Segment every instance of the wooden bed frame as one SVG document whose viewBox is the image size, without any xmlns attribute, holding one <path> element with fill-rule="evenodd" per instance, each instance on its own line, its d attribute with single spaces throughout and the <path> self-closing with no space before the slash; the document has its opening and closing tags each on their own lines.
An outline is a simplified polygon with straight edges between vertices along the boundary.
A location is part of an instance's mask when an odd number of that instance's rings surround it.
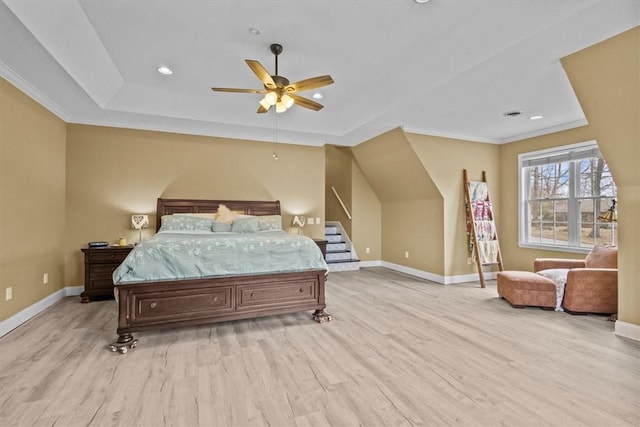
<svg viewBox="0 0 640 427">
<path fill-rule="evenodd" d="M 326 270 L 305 270 L 307 271 L 218 277 L 197 279 L 144 282 L 117 285 L 119 312 L 118 316 L 117 341 L 110 345 L 111 351 L 123 353 L 137 345 L 137 341 L 131 332 L 207 324 L 224 321 L 292 313 L 307 310 L 315 310 L 311 318 L 320 323 L 331 320 L 331 316 L 325 312 L 324 286 Z M 225 204 L 231 211 L 252 215 L 281 215 L 279 201 L 246 201 L 167 199 L 159 198 L 157 204 L 156 230 L 160 229 L 162 216 L 177 213 L 216 213 L 220 204 Z"/>
</svg>

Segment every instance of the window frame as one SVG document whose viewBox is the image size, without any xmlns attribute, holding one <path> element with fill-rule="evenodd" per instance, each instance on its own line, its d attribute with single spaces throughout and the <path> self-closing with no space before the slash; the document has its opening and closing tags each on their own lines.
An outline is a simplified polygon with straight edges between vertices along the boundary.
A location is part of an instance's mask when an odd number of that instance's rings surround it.
<svg viewBox="0 0 640 427">
<path fill-rule="evenodd" d="M 569 193 L 567 198 L 546 199 L 550 201 L 567 200 L 567 225 L 573 235 L 579 233 L 581 221 L 579 205 L 580 200 L 590 199 L 595 201 L 595 199 L 605 200 L 617 197 L 617 187 L 615 196 L 588 197 L 578 194 L 578 183 L 574 179 L 579 179 L 580 171 L 576 166 L 577 160 L 598 157 L 603 157 L 595 140 L 583 142 L 518 154 L 518 247 L 572 253 L 588 253 L 591 249 L 590 247 L 570 246 L 572 242 L 568 240 L 568 245 L 564 246 L 545 243 L 535 243 L 527 240 L 529 234 L 528 202 L 533 199 L 529 199 L 529 168 L 532 162 L 545 160 L 549 162 L 539 164 L 550 164 L 556 161 L 567 161 L 569 165 Z M 596 217 L 593 224 L 598 224 Z M 578 239 L 577 245 L 581 244 Z"/>
</svg>

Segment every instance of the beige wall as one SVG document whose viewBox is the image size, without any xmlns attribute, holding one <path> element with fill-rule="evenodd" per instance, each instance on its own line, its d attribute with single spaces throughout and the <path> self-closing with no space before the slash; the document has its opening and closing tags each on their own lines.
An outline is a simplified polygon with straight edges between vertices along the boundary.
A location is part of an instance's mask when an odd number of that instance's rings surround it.
<svg viewBox="0 0 640 427">
<path fill-rule="evenodd" d="M 0 293 L 0 321 L 4 320 L 65 286 L 63 270 L 63 256 L 66 239 L 65 232 L 65 151 L 66 129 L 65 123 L 0 77 Z M 8 286 L 13 288 L 13 298 L 10 302 L 5 301 L 5 290 Z M 48 284 L 43 284 L 43 273 L 50 275 Z"/>
<path fill-rule="evenodd" d="M 635 28 L 576 53 L 562 60 L 563 64 L 589 123 L 589 127 L 594 135 L 618 185 L 619 197 L 618 213 L 619 221 L 619 304 L 618 319 L 640 326 L 640 226 L 637 221 L 640 217 L 640 26 Z"/>
<path fill-rule="evenodd" d="M 441 248 L 444 254 L 444 274 L 448 276 L 471 274 L 477 272 L 476 264 L 468 264 L 465 206 L 463 179 L 463 170 L 467 169 L 469 180 L 478 182 L 482 177 L 482 171 L 486 171 L 490 195 L 496 213 L 495 220 L 501 245 L 503 241 L 501 218 L 499 212 L 503 203 L 500 197 L 499 185 L 501 180 L 499 146 L 492 144 L 486 144 L 440 137 L 407 133 L 407 138 L 443 197 L 444 217 L 443 215 L 444 242 Z"/>
<path fill-rule="evenodd" d="M 325 216 L 328 221 L 339 221 L 352 240 L 352 219 L 349 219 L 337 198 L 333 192 L 332 187 L 334 187 L 338 193 L 347 210 L 352 214 L 352 194 L 353 190 L 352 177 L 352 165 L 353 161 L 351 153 L 349 149 L 345 147 L 339 147 L 328 144 L 325 148 L 325 165 L 326 169 L 325 180 Z"/>
<path fill-rule="evenodd" d="M 352 242 L 355 247 L 359 259 L 363 261 L 382 260 L 382 218 L 381 203 L 377 197 L 364 176 L 356 164 L 352 162 L 352 214 L 353 218 L 352 229 Z M 371 249 L 367 255 L 366 248 Z"/>
<path fill-rule="evenodd" d="M 382 202 L 382 260 L 442 276 L 444 275 L 444 228 L 442 227 L 444 214 L 442 198 L 422 200 L 394 201 Z M 409 257 L 405 257 L 405 252 L 409 252 Z"/>
<path fill-rule="evenodd" d="M 285 229 L 295 214 L 324 218 L 324 183 L 325 165 L 323 148 L 280 144 L 278 148 L 279 160 L 272 160 L 272 145 L 257 142 L 92 126 L 69 125 L 67 148 L 67 209 L 68 231 L 66 250 L 66 285 L 81 285 L 83 266 L 80 248 L 93 240 L 106 240 L 113 242 L 121 236 L 137 242 L 137 231 L 129 229 L 130 213 L 154 214 L 157 197 L 175 198 L 261 200 L 281 200 Z M 325 227 L 321 224 L 305 226 L 303 233 L 311 237 L 323 237 Z M 152 234 L 156 218 L 152 218 L 152 228 L 143 232 L 143 238 Z"/>
<path fill-rule="evenodd" d="M 444 240 L 443 217 L 444 219 L 442 196 L 408 140 L 404 131 L 399 127 L 352 148 L 357 167 L 361 170 L 363 177 L 370 185 L 381 205 L 381 260 L 444 276 L 443 250 Z M 404 256 L 409 251 L 409 257 Z"/>
</svg>

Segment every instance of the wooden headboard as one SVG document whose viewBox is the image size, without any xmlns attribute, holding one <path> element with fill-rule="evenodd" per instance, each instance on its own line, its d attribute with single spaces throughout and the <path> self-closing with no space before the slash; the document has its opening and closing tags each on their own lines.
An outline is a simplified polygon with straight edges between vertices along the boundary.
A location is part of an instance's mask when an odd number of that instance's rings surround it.
<svg viewBox="0 0 640 427">
<path fill-rule="evenodd" d="M 232 211 L 250 215 L 260 216 L 265 215 L 281 215 L 280 201 L 246 201 L 224 200 L 204 200 L 182 199 L 168 199 L 158 198 L 157 202 L 156 231 L 160 230 L 161 224 L 161 219 L 163 215 L 170 215 L 176 213 L 216 213 L 220 204 L 227 206 Z"/>
</svg>

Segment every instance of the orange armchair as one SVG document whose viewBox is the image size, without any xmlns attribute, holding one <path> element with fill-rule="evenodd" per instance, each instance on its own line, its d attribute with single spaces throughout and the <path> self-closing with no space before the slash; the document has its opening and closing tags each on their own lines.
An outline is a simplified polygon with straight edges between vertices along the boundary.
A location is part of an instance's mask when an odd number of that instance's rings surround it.
<svg viewBox="0 0 640 427">
<path fill-rule="evenodd" d="M 568 269 L 562 306 L 569 314 L 584 314 L 589 313 L 612 314 L 617 313 L 617 280 L 618 276 L 617 263 L 617 246 L 595 246 L 584 260 L 549 258 L 539 258 L 534 261 L 534 272 L 551 269 Z"/>
</svg>

